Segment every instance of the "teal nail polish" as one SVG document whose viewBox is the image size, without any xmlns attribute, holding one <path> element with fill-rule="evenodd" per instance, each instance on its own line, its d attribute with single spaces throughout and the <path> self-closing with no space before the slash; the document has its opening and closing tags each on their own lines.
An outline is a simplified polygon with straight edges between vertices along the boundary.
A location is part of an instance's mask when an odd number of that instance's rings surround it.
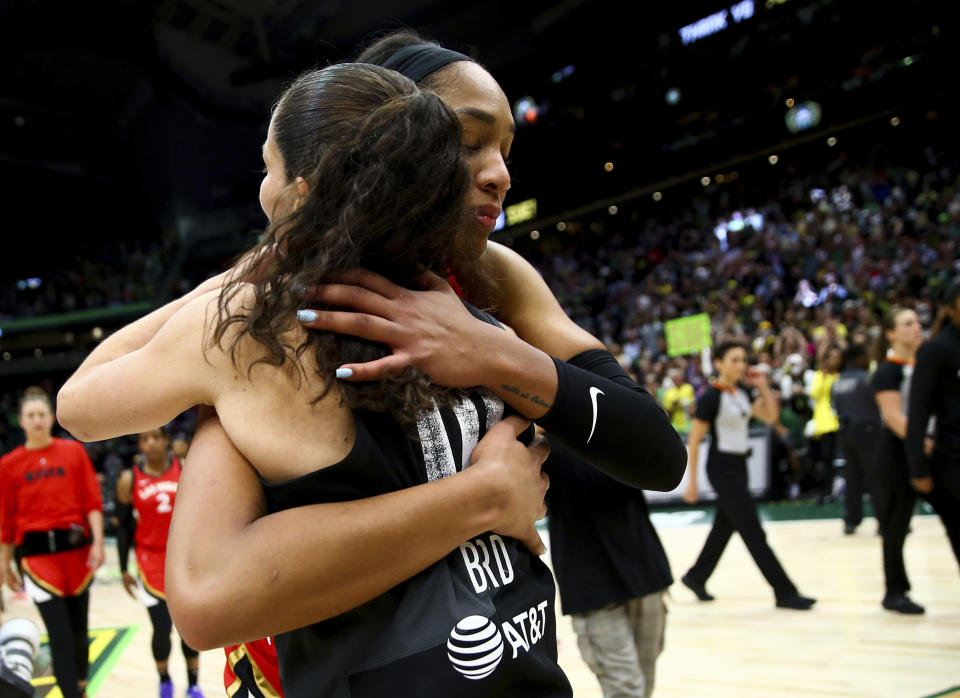
<svg viewBox="0 0 960 698">
<path fill-rule="evenodd" d="M 317 313 L 313 311 L 309 310 L 299 310 L 297 313 L 297 317 L 298 321 L 303 322 L 314 322 L 317 318 Z"/>
<path fill-rule="evenodd" d="M 349 368 L 338 368 L 335 374 L 337 379 L 350 379 L 353 375 L 353 370 Z"/>
</svg>

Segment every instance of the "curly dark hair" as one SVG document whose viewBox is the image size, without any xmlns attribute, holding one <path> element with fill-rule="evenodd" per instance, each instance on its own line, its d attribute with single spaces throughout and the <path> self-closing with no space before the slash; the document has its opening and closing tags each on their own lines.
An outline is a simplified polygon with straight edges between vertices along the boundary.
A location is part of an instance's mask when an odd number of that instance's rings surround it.
<svg viewBox="0 0 960 698">
<path fill-rule="evenodd" d="M 287 88 L 274 107 L 271 130 L 292 188 L 297 177 L 303 177 L 310 191 L 294 212 L 271 223 L 258 245 L 248 253 L 252 265 L 222 287 L 213 341 L 221 347 L 231 327 L 238 328 L 229 341 L 229 352 L 236 367 L 240 340 L 247 335 L 266 348 L 266 355 L 249 363 L 248 374 L 259 363 L 282 367 L 289 361 L 305 376 L 304 355 L 312 350 L 318 376 L 326 387 L 313 401 L 320 401 L 334 384 L 336 368 L 344 363 L 373 361 L 390 353 L 387 345 L 312 329 L 296 347 L 289 343 L 303 288 L 324 283 L 340 272 L 361 267 L 380 273 L 401 286 L 412 287 L 412 278 L 425 269 L 442 274 L 457 258 L 456 238 L 464 216 L 464 199 L 471 179 L 462 152 L 460 120 L 434 93 L 420 90 L 413 82 L 395 72 L 371 65 L 346 63 L 304 73 Z M 338 386 L 347 407 L 391 413 L 402 425 L 413 425 L 420 410 L 452 401 L 453 391 L 433 385 L 425 374 L 410 368 L 399 375 L 368 383 L 339 382 Z M 254 288 L 252 305 L 232 302 L 248 283 Z"/>
</svg>

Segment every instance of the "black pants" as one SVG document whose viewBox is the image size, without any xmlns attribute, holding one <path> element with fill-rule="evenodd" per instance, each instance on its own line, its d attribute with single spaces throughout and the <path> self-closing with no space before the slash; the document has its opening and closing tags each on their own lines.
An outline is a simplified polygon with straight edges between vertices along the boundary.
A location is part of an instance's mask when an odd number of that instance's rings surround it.
<svg viewBox="0 0 960 698">
<path fill-rule="evenodd" d="M 812 466 L 812 476 L 815 490 L 821 500 L 832 496 L 834 476 L 834 462 L 837 446 L 837 431 L 825 433 L 809 441 Z"/>
<path fill-rule="evenodd" d="M 797 589 L 788 577 L 766 540 L 755 505 L 748 490 L 746 457 L 714 452 L 709 453 L 706 469 L 711 484 L 717 495 L 717 510 L 713 525 L 698 559 L 688 573 L 691 580 L 704 585 L 715 568 L 733 532 L 739 533 L 750 553 L 778 599 L 797 593 Z"/>
<path fill-rule="evenodd" d="M 903 594 L 911 589 L 904 564 L 903 548 L 916 502 L 917 494 L 911 483 L 902 444 L 892 441 L 896 437 L 888 436 L 880 442 L 877 455 L 877 465 L 874 480 L 874 504 L 883 540 L 883 564 L 887 594 Z M 945 465 L 936 458 L 932 460 L 933 491 L 921 495 L 941 518 L 955 555 L 960 565 L 960 468 Z"/>
<path fill-rule="evenodd" d="M 874 469 L 876 447 L 881 428 L 879 424 L 853 423 L 842 427 L 838 434 L 839 442 L 845 462 L 845 495 L 844 520 L 847 525 L 859 526 L 863 519 L 862 497 L 865 491 L 870 491 L 868 480 L 870 471 Z"/>
<path fill-rule="evenodd" d="M 929 493 L 922 495 L 927 502 L 931 505 L 942 521 L 952 547 L 958 565 L 960 565 L 960 458 L 955 454 L 939 454 L 935 452 L 932 457 L 931 472 L 934 484 L 933 490 Z"/>
<path fill-rule="evenodd" d="M 54 672 L 59 687 L 64 698 L 78 698 L 82 695 L 77 685 L 81 681 L 86 682 L 89 668 L 88 623 L 89 593 L 86 591 L 78 596 L 58 597 L 36 604 L 47 630 Z"/>
<path fill-rule="evenodd" d="M 171 634 L 173 626 L 168 607 L 165 601 L 159 600 L 158 604 L 148 607 L 148 613 L 153 627 L 152 646 L 152 652 L 155 662 L 160 663 L 168 661 L 172 649 Z M 181 640 L 181 647 L 184 657 L 189 660 L 198 656 L 198 651 L 190 647 Z"/>
</svg>

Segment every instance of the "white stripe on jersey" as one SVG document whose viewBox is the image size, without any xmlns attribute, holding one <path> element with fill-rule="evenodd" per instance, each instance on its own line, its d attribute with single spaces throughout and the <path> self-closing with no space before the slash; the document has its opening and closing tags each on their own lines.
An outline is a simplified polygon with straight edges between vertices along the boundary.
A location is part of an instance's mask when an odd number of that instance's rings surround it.
<svg viewBox="0 0 960 698">
<path fill-rule="evenodd" d="M 432 482 L 451 475 L 456 472 L 451 446 L 444 425 L 439 409 L 435 404 L 432 410 L 422 413 L 417 422 L 418 433 L 421 440 L 421 444 L 428 482 Z"/>
</svg>

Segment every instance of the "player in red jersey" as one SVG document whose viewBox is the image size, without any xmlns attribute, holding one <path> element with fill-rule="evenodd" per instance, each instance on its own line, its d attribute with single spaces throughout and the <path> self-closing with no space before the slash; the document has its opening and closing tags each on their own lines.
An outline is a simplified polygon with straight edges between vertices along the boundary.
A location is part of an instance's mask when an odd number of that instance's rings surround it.
<svg viewBox="0 0 960 698">
<path fill-rule="evenodd" d="M 63 698 L 84 697 L 89 665 L 88 642 L 89 587 L 95 571 L 104 562 L 104 547 L 101 491 L 91 462 L 82 443 L 52 437 L 53 411 L 49 398 L 41 388 L 29 388 L 21 401 L 19 419 L 27 441 L 0 459 L 0 562 L 8 585 L 17 592 L 24 588 L 36 604 L 48 632 L 55 676 Z M 15 545 L 20 561 L 20 575 L 11 566 Z"/>
<path fill-rule="evenodd" d="M 152 650 L 160 679 L 160 698 L 172 698 L 174 694 L 173 683 L 168 672 L 168 662 L 171 651 L 170 633 L 173 627 L 165 596 L 164 574 L 167 540 L 181 469 L 179 459 L 170 456 L 170 440 L 166 430 L 161 428 L 139 433 L 138 446 L 145 462 L 122 473 L 117 483 L 118 512 L 121 523 L 117 538 L 120 563 L 124 586 L 131 597 L 140 599 L 146 605 L 153 627 Z M 188 681 L 187 698 L 202 698 L 203 694 L 198 684 L 199 652 L 181 641 L 182 650 L 187 664 Z M 130 528 L 135 528 L 134 542 L 139 573 L 139 581 L 127 571 Z M 131 526 L 131 518 L 135 518 L 135 526 Z"/>
</svg>

